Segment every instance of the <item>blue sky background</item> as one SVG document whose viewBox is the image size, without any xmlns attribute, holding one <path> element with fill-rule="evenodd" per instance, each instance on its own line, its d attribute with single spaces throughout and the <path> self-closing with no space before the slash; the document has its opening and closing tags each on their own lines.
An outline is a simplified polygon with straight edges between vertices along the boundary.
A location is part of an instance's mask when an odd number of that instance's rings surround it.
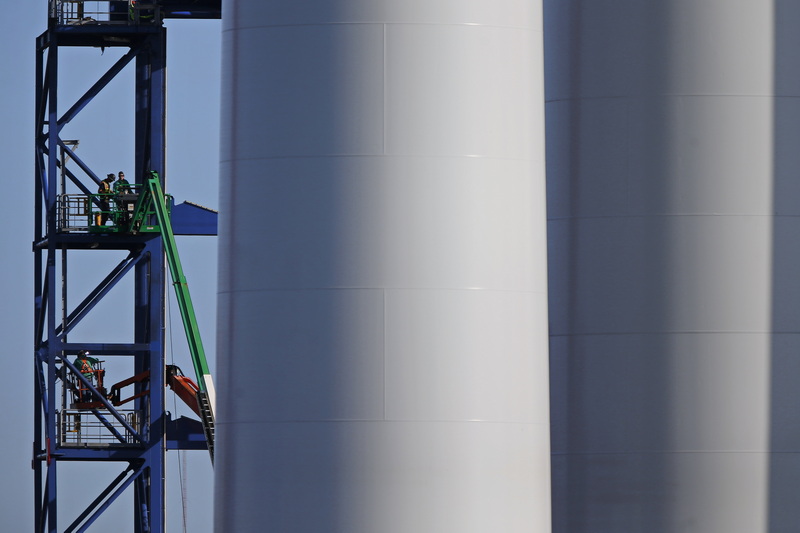
<svg viewBox="0 0 800 533">
<path fill-rule="evenodd" d="M 35 38 L 46 29 L 47 0 L 2 1 L 4 8 L 12 10 L 0 19 L 0 92 L 0 148 L 3 190 L 0 199 L 0 290 L 3 296 L 0 330 L 7 373 L 0 387 L 0 473 L 0 514 L 3 531 L 32 531 L 34 502 L 33 473 L 30 467 L 33 432 L 33 288 L 34 130 Z M 220 21 L 187 21 L 167 20 L 168 40 L 167 190 L 179 201 L 187 200 L 218 209 Z M 130 179 L 133 173 L 133 76 L 131 63 L 62 133 L 61 138 L 81 140 L 76 152 L 98 175 L 124 170 Z M 213 473 L 206 452 L 168 453 L 168 531 L 212 532 Z M 215 237 L 178 237 L 178 243 L 213 374 L 215 366 L 215 346 L 217 246 Z M 63 528 L 125 467 L 121 464 L 100 465 L 81 463 L 59 466 L 59 530 Z M 60 78 L 59 111 L 63 112 L 105 72 L 126 49 L 62 49 Z M 124 340 L 132 319 L 128 287 L 123 283 L 111 298 L 92 312 L 85 326 L 71 334 L 70 341 L 103 342 Z M 111 252 L 70 253 L 70 300 L 73 304 L 120 259 Z M 191 375 L 191 365 L 174 296 L 170 291 L 171 331 L 167 332 L 167 356 Z M 92 531 L 132 532 L 132 493 L 129 489 L 105 514 Z M 108 362 L 108 384 L 128 377 L 126 369 Z M 190 413 L 177 402 L 172 409 L 177 415 Z M 172 404 L 174 395 L 168 394 L 168 404 Z"/>
</svg>

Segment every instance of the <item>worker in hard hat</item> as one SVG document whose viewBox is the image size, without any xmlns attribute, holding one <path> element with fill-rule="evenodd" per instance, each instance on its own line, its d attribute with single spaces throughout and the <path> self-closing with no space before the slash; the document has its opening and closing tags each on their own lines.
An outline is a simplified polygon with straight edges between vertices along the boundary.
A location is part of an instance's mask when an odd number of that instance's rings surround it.
<svg viewBox="0 0 800 533">
<path fill-rule="evenodd" d="M 95 378 L 97 374 L 100 361 L 95 358 L 90 356 L 88 350 L 80 350 L 74 364 L 80 373 L 93 385 L 97 384 Z M 79 400 L 82 402 L 86 402 L 91 401 L 91 393 L 87 387 L 82 383 L 78 382 L 79 392 Z"/>
<path fill-rule="evenodd" d="M 111 184 L 116 178 L 113 173 L 109 173 L 105 179 L 100 182 L 98 189 L 98 202 L 101 212 L 101 213 L 96 216 L 95 224 L 99 226 L 104 226 L 109 218 L 110 204 L 109 199 L 112 192 Z"/>
<path fill-rule="evenodd" d="M 75 365 L 84 377 L 91 381 L 93 379 L 99 360 L 90 356 L 88 350 L 80 350 L 74 363 Z"/>
</svg>

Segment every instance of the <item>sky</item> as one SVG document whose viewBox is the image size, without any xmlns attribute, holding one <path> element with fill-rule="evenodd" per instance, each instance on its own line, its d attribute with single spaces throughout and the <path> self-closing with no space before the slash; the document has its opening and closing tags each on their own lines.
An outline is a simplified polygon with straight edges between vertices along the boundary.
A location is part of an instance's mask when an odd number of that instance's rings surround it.
<svg viewBox="0 0 800 533">
<path fill-rule="evenodd" d="M 4 190 L 0 197 L 0 289 L 4 297 L 0 336 L 4 342 L 3 356 L 9 372 L 0 386 L 0 425 L 4 437 L 0 441 L 0 511 L 3 531 L 31 531 L 33 527 L 34 490 L 31 463 L 33 432 L 33 291 L 34 147 L 35 38 L 46 30 L 47 0 L 14 1 L 13 16 L 0 17 L 0 125 L 0 151 Z M 167 152 L 167 192 L 173 194 L 177 203 L 188 200 L 214 209 L 218 209 L 220 54 L 221 21 L 168 21 L 164 24 L 168 27 Z M 62 132 L 61 138 L 80 140 L 76 153 L 99 175 L 124 170 L 130 179 L 133 172 L 133 81 L 131 64 Z M 212 532 L 213 474 L 207 452 L 168 452 L 167 507 L 167 531 Z M 212 374 L 216 366 L 215 342 L 217 249 L 215 237 L 178 237 L 178 246 L 195 307 Z M 63 529 L 123 468 L 120 464 L 98 465 L 77 462 L 59 468 L 59 529 Z M 63 112 L 100 77 L 126 49 L 82 49 L 61 50 L 59 108 Z M 93 322 L 72 334 L 69 341 L 101 342 L 119 340 L 116 336 L 129 330 L 132 313 L 124 282 L 91 316 Z M 118 261 L 114 252 L 70 253 L 70 294 L 73 304 Z M 170 291 L 170 328 L 167 332 L 167 357 L 192 375 L 178 308 Z M 131 490 L 113 504 L 91 530 L 125 533 L 133 530 Z M 107 383 L 125 379 L 124 371 L 108 365 Z M 175 402 L 172 413 L 191 415 L 187 409 Z M 168 392 L 167 403 L 173 404 L 173 395 Z"/>
</svg>

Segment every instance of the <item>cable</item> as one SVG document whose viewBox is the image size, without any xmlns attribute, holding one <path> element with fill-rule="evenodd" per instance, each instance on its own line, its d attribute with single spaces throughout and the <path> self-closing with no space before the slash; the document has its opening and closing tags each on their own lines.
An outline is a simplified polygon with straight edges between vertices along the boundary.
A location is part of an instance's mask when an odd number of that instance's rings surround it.
<svg viewBox="0 0 800 533">
<path fill-rule="evenodd" d="M 187 471 L 186 464 L 186 455 L 183 450 L 177 449 L 178 457 L 179 483 L 181 496 L 182 516 L 182 525 L 183 533 L 187 533 L 187 495 L 185 479 Z M 169 352 L 170 364 L 174 364 L 174 349 L 173 345 L 171 303 L 172 296 L 168 296 L 166 300 L 167 310 L 167 318 L 169 334 Z M 177 402 L 176 395 L 173 394 L 173 413 L 177 413 Z"/>
<path fill-rule="evenodd" d="M 181 468 L 179 469 L 181 473 L 181 491 L 182 501 L 183 523 L 183 533 L 187 533 L 187 496 L 186 487 L 187 485 L 185 476 L 187 475 L 188 471 L 186 462 L 187 460 L 187 455 L 183 451 L 179 451 L 179 455 L 181 463 Z"/>
</svg>

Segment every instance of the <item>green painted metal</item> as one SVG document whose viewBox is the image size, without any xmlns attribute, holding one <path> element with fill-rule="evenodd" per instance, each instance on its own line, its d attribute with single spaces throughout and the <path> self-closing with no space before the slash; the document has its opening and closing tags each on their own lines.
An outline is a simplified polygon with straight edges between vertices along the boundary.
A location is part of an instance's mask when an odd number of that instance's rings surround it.
<svg viewBox="0 0 800 533">
<path fill-rule="evenodd" d="M 167 261 L 175 290 L 195 372 L 197 377 L 197 383 L 201 391 L 207 392 L 204 376 L 210 374 L 186 278 L 183 272 L 167 207 L 166 199 L 157 172 L 151 171 L 146 183 L 145 194 L 150 198 L 140 198 L 137 208 L 141 205 L 143 210 L 147 210 L 146 202 L 151 199 L 161 232 Z"/>
<path fill-rule="evenodd" d="M 116 193 L 101 193 L 85 195 L 86 206 L 92 206 L 92 209 L 84 208 L 89 233 L 161 233 L 161 225 L 153 222 L 153 218 L 156 214 L 149 187 L 145 185 L 134 184 L 130 185 L 131 194 L 123 195 Z M 172 196 L 164 194 L 167 215 L 169 219 L 172 202 Z M 114 223 L 109 226 L 99 222 L 101 215 Z M 97 206 L 105 205 L 105 209 Z"/>
</svg>

